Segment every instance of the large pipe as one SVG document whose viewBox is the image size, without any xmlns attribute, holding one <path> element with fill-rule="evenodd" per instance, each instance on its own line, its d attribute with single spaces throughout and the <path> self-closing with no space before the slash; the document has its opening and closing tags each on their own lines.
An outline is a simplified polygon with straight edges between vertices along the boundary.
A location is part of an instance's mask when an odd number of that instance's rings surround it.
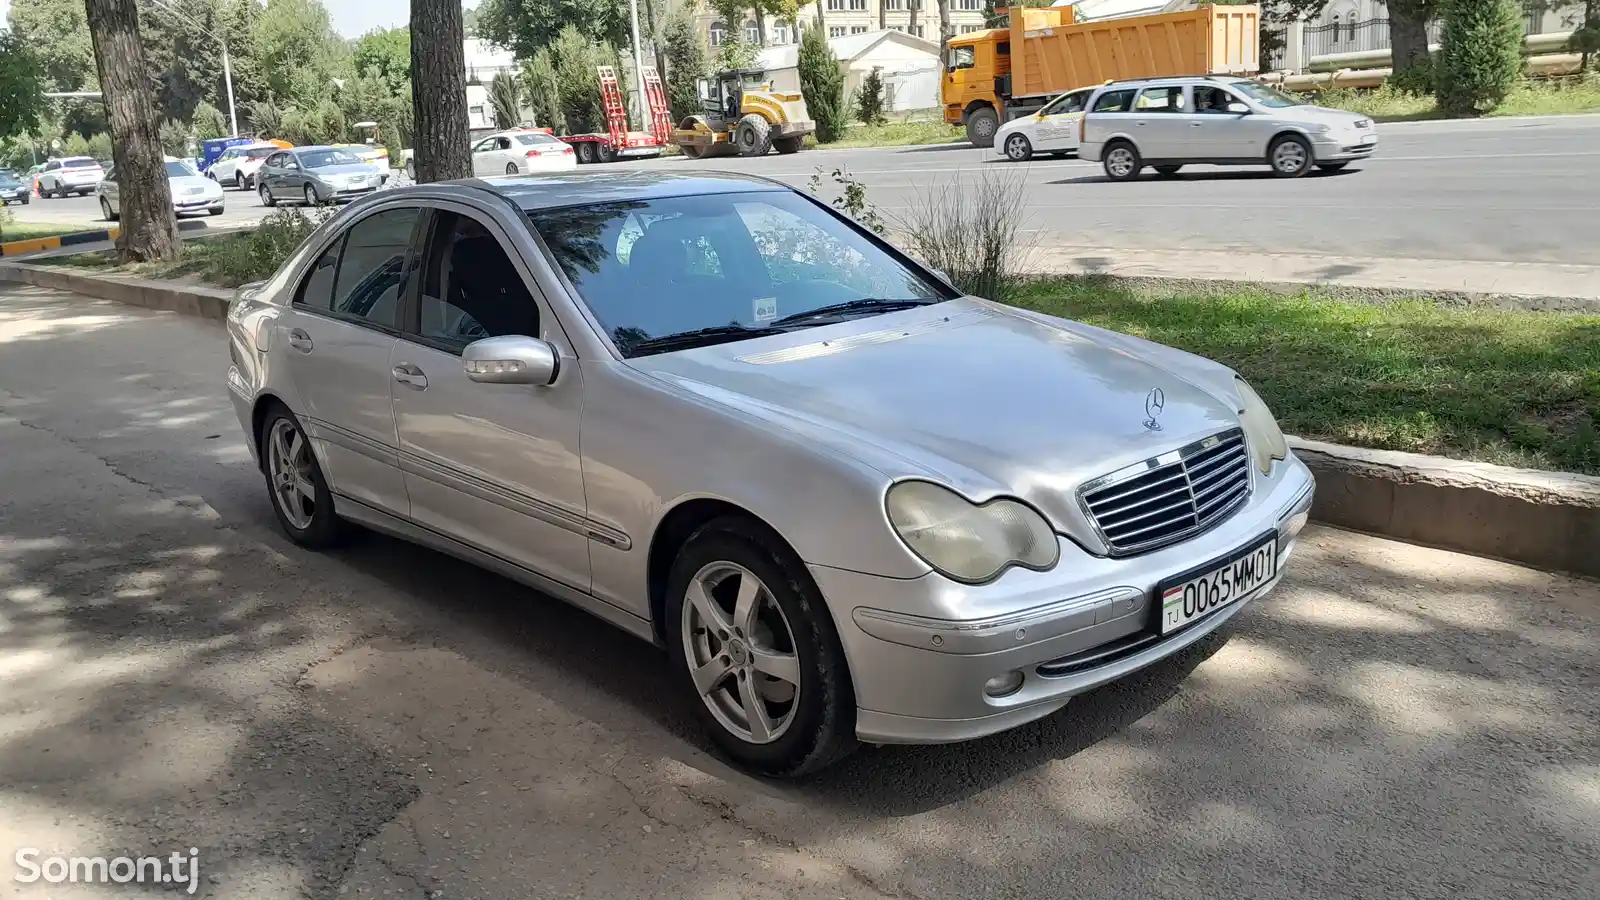
<svg viewBox="0 0 1600 900">
<path fill-rule="evenodd" d="M 1345 69 L 1340 71 L 1297 74 L 1265 73 L 1259 77 L 1262 82 L 1283 87 L 1293 91 L 1309 91 L 1333 88 L 1374 88 L 1384 83 L 1393 72 L 1390 67 L 1363 69 Z M 1582 55 L 1573 53 L 1529 57 L 1525 64 L 1525 73 L 1529 75 L 1550 76 L 1575 74 L 1581 70 Z"/>
<path fill-rule="evenodd" d="M 1317 55 L 1307 59 L 1306 66 L 1310 72 L 1334 72 L 1345 70 L 1378 68 L 1390 65 L 1392 60 L 1390 49 L 1382 49 Z M 1523 42 L 1523 51 L 1526 56 L 1555 54 L 1566 50 L 1573 32 L 1567 31 L 1544 34 L 1528 35 Z M 1438 53 L 1442 46 L 1438 44 L 1430 44 L 1430 53 Z"/>
</svg>

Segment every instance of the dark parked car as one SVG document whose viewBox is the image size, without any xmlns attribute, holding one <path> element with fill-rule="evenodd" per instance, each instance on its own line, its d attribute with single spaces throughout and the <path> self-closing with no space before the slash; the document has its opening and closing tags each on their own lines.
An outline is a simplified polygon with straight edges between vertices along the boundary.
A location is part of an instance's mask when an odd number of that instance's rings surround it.
<svg viewBox="0 0 1600 900">
<path fill-rule="evenodd" d="M 13 203 L 28 204 L 31 198 L 31 191 L 28 185 L 14 173 L 9 171 L 0 171 L 0 205 L 9 205 Z"/>
</svg>

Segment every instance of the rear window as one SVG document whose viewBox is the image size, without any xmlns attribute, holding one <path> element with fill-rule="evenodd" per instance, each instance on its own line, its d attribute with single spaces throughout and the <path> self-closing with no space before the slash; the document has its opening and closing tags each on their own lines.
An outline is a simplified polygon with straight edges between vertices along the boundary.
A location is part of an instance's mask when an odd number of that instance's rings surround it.
<svg viewBox="0 0 1600 900">
<path fill-rule="evenodd" d="M 77 168 L 85 168 L 89 167 L 98 168 L 100 164 L 96 159 L 88 157 L 75 157 L 62 160 L 62 167 Z"/>
<path fill-rule="evenodd" d="M 169 177 L 179 177 L 192 176 L 197 174 L 193 168 L 188 164 L 182 161 L 166 161 L 165 166 L 166 172 Z"/>
<path fill-rule="evenodd" d="M 1094 101 L 1091 112 L 1126 112 L 1130 110 L 1134 93 L 1133 89 L 1120 89 L 1102 92 Z"/>
<path fill-rule="evenodd" d="M 245 154 L 251 159 L 262 159 L 279 149 L 273 146 L 258 148 L 251 148 Z"/>
</svg>

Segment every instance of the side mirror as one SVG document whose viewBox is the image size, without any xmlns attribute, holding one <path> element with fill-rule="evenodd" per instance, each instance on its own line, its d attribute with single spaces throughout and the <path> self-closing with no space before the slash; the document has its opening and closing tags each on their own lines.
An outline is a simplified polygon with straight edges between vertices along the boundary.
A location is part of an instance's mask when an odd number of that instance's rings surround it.
<svg viewBox="0 0 1600 900">
<path fill-rule="evenodd" d="M 1235 101 L 1227 104 L 1226 110 L 1230 113 L 1245 115 L 1250 113 L 1249 107 L 1240 102 Z"/>
<path fill-rule="evenodd" d="M 470 380 L 481 383 L 507 384 L 549 385 L 554 381 L 559 369 L 559 358 L 553 345 L 541 339 L 518 335 L 509 335 L 482 339 L 467 345 L 462 354 L 464 372 Z"/>
</svg>

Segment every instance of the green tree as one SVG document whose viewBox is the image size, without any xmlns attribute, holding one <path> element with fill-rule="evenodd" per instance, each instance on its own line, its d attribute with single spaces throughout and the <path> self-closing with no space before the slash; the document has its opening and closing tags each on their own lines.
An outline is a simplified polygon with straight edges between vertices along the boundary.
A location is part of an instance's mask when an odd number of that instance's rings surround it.
<svg viewBox="0 0 1600 900">
<path fill-rule="evenodd" d="M 523 67 L 523 81 L 526 89 L 528 105 L 532 112 L 536 123 L 541 127 L 548 127 L 559 133 L 566 133 L 566 123 L 561 104 L 561 93 L 559 79 L 551 53 L 548 49 L 541 49 Z"/>
<path fill-rule="evenodd" d="M 1449 115 L 1467 116 L 1479 114 L 1501 102 L 1521 77 L 1523 66 L 1521 50 L 1524 35 L 1523 8 L 1519 0 L 1449 0 L 1445 8 L 1445 22 L 1441 53 L 1437 66 L 1437 95 L 1440 108 Z"/>
<path fill-rule="evenodd" d="M 383 81 L 395 93 L 410 92 L 411 41 L 409 28 L 403 27 L 371 30 L 356 41 L 353 53 L 353 63 L 358 74 Z"/>
<path fill-rule="evenodd" d="M 489 86 L 489 98 L 498 128 L 507 129 L 517 126 L 522 120 L 522 90 L 516 76 L 508 72 L 501 72 L 494 77 Z"/>
<path fill-rule="evenodd" d="M 43 81 L 37 59 L 26 45 L 22 44 L 14 33 L 0 30 L 0 136 L 8 137 L 29 132 L 38 126 L 40 113 L 45 104 Z"/>
<path fill-rule="evenodd" d="M 800 44 L 797 67 L 803 95 L 810 113 L 816 124 L 816 139 L 823 144 L 839 140 L 844 135 L 848 114 L 844 93 L 844 78 L 837 59 L 829 47 L 821 25 L 805 28 Z"/>
<path fill-rule="evenodd" d="M 618 69 L 619 82 L 627 74 L 621 71 L 618 52 L 612 45 L 593 42 L 575 27 L 568 27 L 560 32 L 550 50 L 557 77 L 563 122 L 567 133 L 589 133 L 605 130 L 605 119 L 596 69 L 603 64 Z M 627 88 L 622 84 L 624 97 Z"/>
<path fill-rule="evenodd" d="M 700 113 L 700 106 L 697 90 L 697 80 L 706 74 L 706 53 L 690 19 L 680 11 L 669 15 L 661 30 L 667 64 L 666 77 L 668 98 L 674 123 L 681 122 L 688 117 Z"/>
<path fill-rule="evenodd" d="M 196 107 L 191 122 L 191 126 L 196 137 L 203 140 L 223 137 L 229 133 L 229 125 L 226 115 L 218 108 L 205 101 L 201 101 Z"/>
<path fill-rule="evenodd" d="M 879 68 L 874 67 L 862 81 L 856 100 L 856 116 L 861 123 L 869 125 L 882 124 L 886 119 L 884 113 L 884 87 Z"/>
<path fill-rule="evenodd" d="M 97 87 L 95 60 L 83 0 L 12 0 L 9 16 L 10 30 L 21 46 L 27 47 L 35 59 L 47 90 L 62 91 L 77 91 Z"/>
<path fill-rule="evenodd" d="M 630 18 L 627 0 L 486 0 L 478 7 L 475 18 L 478 34 L 490 42 L 513 51 L 518 58 L 531 59 L 539 49 L 553 45 L 563 30 L 572 28 L 592 43 L 618 47 L 630 44 Z"/>
<path fill-rule="evenodd" d="M 347 44 L 333 31 L 327 10 L 318 0 L 268 0 L 255 22 L 252 36 L 256 60 L 264 76 L 267 93 L 280 102 L 310 105 L 329 94 L 334 79 L 352 73 Z"/>
</svg>

